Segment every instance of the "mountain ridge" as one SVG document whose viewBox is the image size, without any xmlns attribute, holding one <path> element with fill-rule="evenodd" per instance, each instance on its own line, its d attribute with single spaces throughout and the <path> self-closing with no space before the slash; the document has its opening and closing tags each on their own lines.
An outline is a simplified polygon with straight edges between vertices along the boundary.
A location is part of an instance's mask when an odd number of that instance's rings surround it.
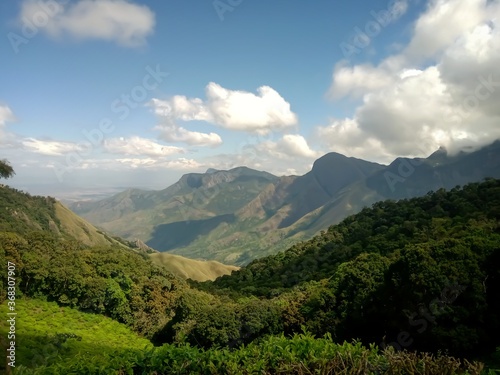
<svg viewBox="0 0 500 375">
<path fill-rule="evenodd" d="M 425 158 L 397 158 L 388 166 L 342 155 L 334 152 L 326 154 L 314 162 L 311 170 L 302 176 L 288 176 L 278 177 L 245 167 L 240 167 L 227 171 L 210 170 L 206 173 L 186 174 L 176 183 L 160 192 L 176 190 L 175 199 L 168 204 L 162 202 L 165 217 L 156 221 L 144 233 L 134 232 L 135 236 L 156 249 L 198 259 L 217 260 L 225 263 L 242 265 L 256 258 L 274 253 L 309 237 L 372 204 L 383 199 L 401 199 L 424 195 L 430 191 L 478 181 L 488 177 L 500 177 L 500 141 L 477 150 L 450 155 L 443 147 Z M 245 197 L 245 201 L 238 198 L 248 186 L 238 185 L 237 173 L 243 173 L 253 184 L 252 194 Z M 113 222 L 98 222 L 109 231 L 128 237 L 132 234 Z M 128 222 L 143 220 L 139 215 L 152 213 L 145 209 L 126 216 Z M 225 206 L 221 204 L 221 198 L 234 202 Z M 178 189 L 181 184 L 189 191 Z"/>
</svg>

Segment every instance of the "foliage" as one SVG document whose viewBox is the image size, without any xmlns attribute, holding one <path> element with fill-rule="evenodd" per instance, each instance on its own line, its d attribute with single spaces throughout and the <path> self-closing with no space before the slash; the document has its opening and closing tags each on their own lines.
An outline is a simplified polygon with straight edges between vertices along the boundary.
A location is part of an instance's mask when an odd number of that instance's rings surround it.
<svg viewBox="0 0 500 375">
<path fill-rule="evenodd" d="M 16 174 L 15 173 L 14 170 L 10 164 L 7 160 L 3 159 L 4 160 L 0 160 L 0 178 L 6 178 L 6 179 L 11 177 Z"/>
<path fill-rule="evenodd" d="M 51 197 L 47 197 L 33 196 L 27 193 L 5 186 L 0 187 L 0 201 L 2 205 L 0 212 L 0 232 L 8 231 L 22 234 L 33 230 L 56 231 L 60 222 L 56 215 L 54 204 L 55 204 L 55 199 Z"/>
<path fill-rule="evenodd" d="M 482 183 L 472 184 L 446 192 L 441 190 L 423 197 L 408 200 L 380 202 L 332 227 L 310 241 L 292 247 L 285 252 L 255 261 L 230 276 L 224 276 L 211 283 L 192 283 L 201 289 L 219 295 L 228 294 L 238 299 L 241 294 L 263 296 L 275 301 L 281 308 L 281 321 L 286 333 L 298 332 L 302 324 L 318 336 L 330 332 L 337 341 L 359 338 L 365 343 L 376 343 L 429 351 L 448 350 L 456 355 L 472 356 L 490 352 L 499 344 L 500 330 L 500 276 L 498 268 L 500 253 L 500 180 L 488 180 Z"/>
<path fill-rule="evenodd" d="M 236 350 L 220 349 L 215 348 L 204 350 L 185 344 L 179 346 L 169 345 L 140 351 L 136 350 L 124 350 L 107 348 L 99 355 L 79 354 L 64 362 L 59 362 L 33 370 L 22 368 L 17 374 L 67 374 L 71 373 L 86 374 L 256 374 L 330 374 L 334 373 L 355 374 L 373 373 L 382 374 L 397 374 L 406 373 L 435 375 L 450 374 L 480 374 L 483 368 L 482 363 L 463 361 L 444 355 L 433 356 L 427 353 L 418 354 L 391 350 L 380 352 L 375 347 L 365 348 L 359 342 L 338 344 L 334 343 L 330 337 L 317 339 L 309 334 L 302 334 L 287 338 L 280 336 L 272 336 L 259 343 L 254 343 Z"/>
<path fill-rule="evenodd" d="M 148 340 L 139 337 L 127 327 L 101 315 L 83 313 L 67 307 L 60 307 L 56 303 L 30 299 L 17 299 L 16 304 L 16 368 L 21 367 L 17 373 L 24 373 L 29 369 L 51 366 L 59 362 L 69 362 L 83 356 L 87 358 L 99 358 L 107 353 L 132 349 L 141 350 L 151 348 L 152 344 Z M 1 315 L 6 317 L 7 307 L 4 303 L 0 308 Z M 0 333 L 2 338 L 7 337 L 3 324 Z M 2 365 L 5 366 L 5 356 L 1 357 Z"/>
<path fill-rule="evenodd" d="M 42 316 L 24 317 L 32 326 L 40 319 L 39 334 L 24 339 L 33 347 L 45 342 L 62 350 L 64 360 L 49 356 L 50 361 L 34 369 L 22 368 L 18 373 L 59 374 L 81 373 L 96 374 L 151 374 L 174 373 L 182 374 L 367 373 L 424 373 L 429 374 L 480 373 L 482 365 L 454 358 L 484 357 L 492 367 L 498 365 L 498 354 L 490 355 L 500 344 L 500 180 L 488 180 L 447 191 L 441 190 L 416 199 L 380 202 L 332 227 L 310 241 L 292 247 L 285 252 L 259 260 L 212 283 L 191 283 L 191 288 L 162 268 L 153 264 L 146 254 L 136 252 L 121 245 L 88 247 L 78 241 L 62 237 L 53 231 L 22 228 L 15 231 L 0 231 L 0 263 L 10 261 L 16 264 L 17 295 L 21 308 L 25 297 L 36 297 L 56 302 L 69 314 L 75 308 L 113 318 L 163 346 L 144 350 L 134 347 L 97 345 L 99 354 L 87 349 L 85 338 L 92 334 L 70 328 L 53 330 Z M 2 272 L 0 301 L 4 301 L 6 277 Z M 62 327 L 64 319 L 53 310 L 57 327 Z M 20 335 L 27 334 L 20 324 Z M 388 349 L 381 353 L 376 346 Z"/>
<path fill-rule="evenodd" d="M 32 297 L 43 297 L 50 301 L 56 301 L 62 305 L 81 309 L 81 310 L 105 315 L 127 324 L 146 336 L 151 336 L 170 319 L 174 303 L 178 295 L 177 289 L 182 289 L 184 284 L 165 270 L 153 264 L 146 255 L 136 253 L 121 247 L 85 247 L 74 241 L 64 240 L 48 232 L 31 232 L 22 237 L 13 233 L 0 233 L 0 262 L 5 265 L 8 259 L 16 264 L 17 288 L 19 293 Z M 6 285 L 6 275 L 2 273 L 1 280 Z"/>
</svg>

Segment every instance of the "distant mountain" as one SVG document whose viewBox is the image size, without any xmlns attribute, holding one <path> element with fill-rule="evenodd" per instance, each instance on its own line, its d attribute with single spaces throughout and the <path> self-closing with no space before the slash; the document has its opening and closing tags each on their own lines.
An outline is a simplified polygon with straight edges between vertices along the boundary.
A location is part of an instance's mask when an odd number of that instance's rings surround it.
<svg viewBox="0 0 500 375">
<path fill-rule="evenodd" d="M 139 238 L 150 246 L 163 251 L 186 245 L 195 239 L 200 231 L 210 232 L 220 224 L 230 222 L 235 212 L 250 202 L 267 186 L 279 178 L 274 175 L 244 167 L 240 167 L 227 171 L 208 170 L 208 173 L 192 173 L 182 176 L 178 182 L 161 191 L 128 190 L 106 199 L 95 202 L 78 202 L 69 206 L 73 211 L 95 224 L 130 240 Z"/>
<path fill-rule="evenodd" d="M 167 254 L 161 254 L 140 240 L 130 241 L 112 236 L 98 229 L 91 224 L 74 213 L 55 199 L 50 197 L 34 196 L 1 184 L 0 189 L 0 232 L 11 232 L 21 235 L 34 231 L 49 232 L 66 239 L 72 239 L 86 246 L 106 246 L 115 245 L 132 250 L 139 253 L 150 254 L 154 262 L 164 267 L 173 274 L 184 279 L 190 278 L 199 281 L 213 280 L 220 276 L 229 274 L 238 267 L 228 266 L 218 262 L 204 262 Z"/>
<path fill-rule="evenodd" d="M 388 166 L 348 157 L 337 153 L 326 154 L 315 162 L 311 171 L 302 176 L 285 176 L 279 178 L 270 174 L 243 167 L 233 169 L 229 171 L 209 170 L 205 173 L 184 175 L 178 182 L 162 191 L 129 190 L 102 201 L 77 203 L 71 206 L 74 211 L 107 230 L 129 239 L 139 238 L 153 248 L 197 259 L 217 260 L 227 264 L 243 265 L 254 259 L 280 251 L 299 241 L 307 239 L 365 207 L 384 199 L 399 199 L 421 196 L 441 188 L 450 188 L 472 182 L 480 181 L 486 177 L 500 178 L 500 141 L 473 152 L 451 155 L 443 148 L 426 158 L 398 158 Z"/>
</svg>

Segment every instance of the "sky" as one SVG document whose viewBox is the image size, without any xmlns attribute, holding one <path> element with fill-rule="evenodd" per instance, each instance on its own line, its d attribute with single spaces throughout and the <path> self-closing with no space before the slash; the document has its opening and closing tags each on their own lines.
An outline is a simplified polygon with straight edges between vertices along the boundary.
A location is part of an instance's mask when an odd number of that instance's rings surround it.
<svg viewBox="0 0 500 375">
<path fill-rule="evenodd" d="M 280 175 L 305 174 L 316 159 L 331 151 L 388 165 L 397 156 L 424 157 L 443 146 L 451 152 L 480 147 L 500 138 L 500 0 L 318 0 L 310 3 L 302 0 L 191 0 L 187 1 L 91 0 L 21 0 L 0 2 L 0 159 L 8 159 L 17 173 L 7 184 L 32 193 L 63 197 L 111 192 L 131 187 L 162 190 L 187 173 L 246 166 Z"/>
</svg>

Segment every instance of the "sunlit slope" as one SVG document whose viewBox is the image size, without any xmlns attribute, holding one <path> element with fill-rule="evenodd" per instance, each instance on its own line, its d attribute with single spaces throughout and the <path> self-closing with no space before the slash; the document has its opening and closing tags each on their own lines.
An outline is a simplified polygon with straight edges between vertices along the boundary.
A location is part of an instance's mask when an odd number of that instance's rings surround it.
<svg viewBox="0 0 500 375">
<path fill-rule="evenodd" d="M 226 265 L 216 261 L 205 261 L 189 259 L 184 257 L 167 253 L 156 253 L 150 255 L 151 259 L 156 263 L 161 265 L 168 269 L 172 273 L 182 278 L 200 281 L 214 280 L 219 276 L 232 274 L 231 272 L 239 269 L 239 267 Z"/>
<path fill-rule="evenodd" d="M 60 231 L 89 246 L 114 244 L 119 243 L 100 231 L 88 222 L 75 214 L 70 210 L 59 202 L 54 204 L 56 216 L 60 221 Z"/>
<path fill-rule="evenodd" d="M 48 302 L 32 299 L 17 299 L 16 304 L 16 368 L 19 372 L 21 367 L 30 369 L 46 366 L 57 363 L 67 363 L 77 358 L 88 358 L 88 362 L 98 363 L 101 356 L 104 360 L 110 353 L 130 349 L 142 350 L 153 347 L 149 340 L 140 337 L 128 327 L 102 315 L 85 313 L 66 307 L 61 307 L 53 302 Z M 2 339 L 2 350 L 6 344 L 5 340 L 7 336 L 6 325 L 2 324 L 0 328 L 0 335 Z M 1 316 L 7 316 L 7 304 L 1 304 L 0 309 Z M 0 369 L 5 369 L 5 356 L 1 356 Z"/>
</svg>

